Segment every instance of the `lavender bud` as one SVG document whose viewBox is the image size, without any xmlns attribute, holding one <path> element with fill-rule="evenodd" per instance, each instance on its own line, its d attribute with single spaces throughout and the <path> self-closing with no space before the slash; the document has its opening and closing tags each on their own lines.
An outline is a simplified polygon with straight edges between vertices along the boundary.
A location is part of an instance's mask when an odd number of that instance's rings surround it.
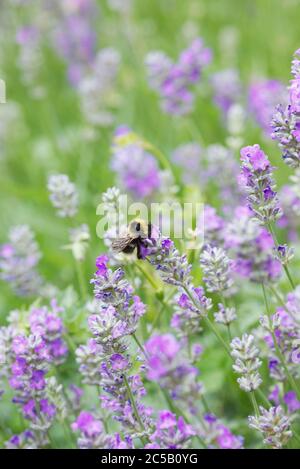
<svg viewBox="0 0 300 469">
<path fill-rule="evenodd" d="M 294 256 L 294 249 L 290 247 L 289 248 L 287 244 L 283 244 L 273 248 L 274 257 L 283 265 L 287 265 L 291 260 Z"/>
</svg>

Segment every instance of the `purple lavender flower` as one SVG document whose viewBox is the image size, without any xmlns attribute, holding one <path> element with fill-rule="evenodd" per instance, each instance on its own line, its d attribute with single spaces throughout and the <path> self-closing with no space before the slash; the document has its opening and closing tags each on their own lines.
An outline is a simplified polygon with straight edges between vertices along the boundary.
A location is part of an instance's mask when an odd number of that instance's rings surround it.
<svg viewBox="0 0 300 469">
<path fill-rule="evenodd" d="M 262 80 L 250 84 L 249 89 L 248 102 L 249 100 L 249 109 L 259 125 L 268 137 L 271 133 L 271 120 L 276 108 L 279 104 L 285 105 L 287 101 L 287 93 L 283 84 L 276 80 Z"/>
<path fill-rule="evenodd" d="M 195 435 L 195 431 L 191 425 L 185 423 L 183 417 L 181 417 L 177 420 L 176 416 L 171 412 L 167 410 L 164 410 L 159 413 L 158 419 L 155 426 L 156 428 L 154 433 L 150 437 L 151 443 L 146 445 L 145 449 L 146 448 L 154 449 L 163 448 L 171 449 L 186 448 L 190 447 L 191 442 L 191 438 Z"/>
<path fill-rule="evenodd" d="M 202 391 L 202 384 L 196 380 L 199 373 L 197 368 L 191 365 L 188 359 L 182 353 L 184 341 L 180 342 L 171 334 L 164 334 L 162 335 L 154 335 L 146 342 L 145 347 L 147 355 L 147 376 L 149 380 L 157 382 L 161 387 L 170 392 L 171 398 L 181 403 L 193 414 L 197 412 L 195 403 L 200 396 Z"/>
<path fill-rule="evenodd" d="M 232 221 L 226 225 L 223 236 L 225 241 L 224 245 L 230 256 L 233 260 L 233 270 L 238 277 L 248 278 L 252 281 L 257 282 L 268 280 L 277 280 L 281 273 L 281 266 L 279 261 L 273 258 L 273 254 L 272 250 L 274 246 L 274 242 L 269 232 L 264 227 L 258 227 L 256 221 L 251 217 L 252 213 L 247 207 L 241 206 L 236 208 Z"/>
<path fill-rule="evenodd" d="M 75 421 L 71 426 L 72 430 L 76 432 L 79 431 L 81 436 L 78 439 L 78 447 L 81 449 L 101 449 L 105 448 L 107 443 L 108 437 L 105 433 L 104 428 L 102 422 L 94 417 L 91 413 L 85 411 L 81 411 L 79 415 Z"/>
<path fill-rule="evenodd" d="M 270 321 L 266 318 L 262 318 L 261 322 L 264 328 L 268 332 L 264 339 L 269 348 L 269 355 L 268 353 L 270 375 L 278 381 L 283 381 L 287 380 L 286 371 L 278 359 L 276 350 L 273 338 L 275 337 L 281 353 L 284 358 L 288 368 L 289 373 L 296 378 L 299 376 L 299 367 L 297 357 L 300 345 L 299 322 L 300 288 L 298 287 L 287 295 L 285 306 L 277 308 L 276 313 L 272 316 Z"/>
<path fill-rule="evenodd" d="M 76 86 L 86 71 L 92 63 L 95 56 L 96 46 L 96 36 L 94 26 L 98 13 L 97 5 L 93 0 L 89 0 L 77 5 L 72 9 L 61 14 L 59 18 L 57 27 L 53 32 L 53 42 L 56 49 L 60 56 L 66 61 L 68 68 L 68 76 L 70 83 Z"/>
<path fill-rule="evenodd" d="M 277 193 L 274 191 L 275 187 L 275 183 L 272 177 L 272 168 L 268 158 L 262 150 L 259 145 L 255 144 L 255 145 L 242 148 L 241 153 L 241 158 L 242 164 L 239 182 L 247 195 L 248 206 L 252 212 L 255 219 L 262 224 L 267 224 L 275 220 L 282 215 L 278 200 Z"/>
<path fill-rule="evenodd" d="M 293 391 L 289 391 L 284 395 L 283 399 L 286 405 L 287 405 L 288 411 L 289 413 L 293 413 L 297 412 L 300 408 L 300 402 L 297 398 L 297 396 L 295 392 Z"/>
<path fill-rule="evenodd" d="M 204 184 L 204 178 L 202 177 L 204 169 L 203 166 L 203 149 L 199 144 L 195 142 L 185 144 L 181 145 L 175 149 L 172 155 L 172 159 L 175 164 L 179 166 L 182 172 L 182 179 L 185 184 Z"/>
<path fill-rule="evenodd" d="M 279 148 L 281 149 L 283 159 L 287 164 L 293 168 L 299 167 L 300 161 L 300 131 L 300 117 L 299 95 L 300 81 L 300 60 L 299 62 L 300 48 L 295 53 L 291 71 L 293 76 L 289 90 L 289 102 L 287 106 L 278 106 L 277 111 L 273 114 L 272 127 L 273 131 L 272 138 L 278 141 Z"/>
<path fill-rule="evenodd" d="M 133 289 L 124 277 L 124 272 L 120 269 L 113 271 L 107 267 L 107 256 L 101 256 L 96 261 L 97 271 L 93 279 L 95 297 L 97 301 L 97 311 L 89 317 L 88 323 L 94 339 L 89 341 L 87 346 L 81 346 L 77 351 L 77 360 L 80 366 L 80 370 L 84 376 L 85 382 L 102 386 L 104 393 L 100 398 L 102 407 L 112 414 L 114 419 L 122 425 L 127 437 L 144 438 L 149 432 L 152 411 L 141 402 L 140 398 L 146 393 L 139 376 L 130 374 L 132 365 L 127 343 L 124 339 L 133 334 L 136 330 L 139 319 L 145 312 L 145 308 L 139 297 L 133 295 Z"/>
<path fill-rule="evenodd" d="M 120 56 L 117 50 L 110 48 L 105 48 L 98 53 L 94 60 L 90 70 L 78 83 L 78 90 L 81 108 L 85 118 L 90 125 L 95 126 L 108 126 L 112 124 L 114 120 L 112 109 L 112 96 L 114 92 L 115 84 L 120 63 Z"/>
<path fill-rule="evenodd" d="M 237 70 L 233 69 L 226 69 L 215 73 L 210 77 L 210 79 L 213 91 L 215 104 L 219 107 L 225 116 L 229 110 L 231 106 L 239 101 L 241 97 L 242 88 L 239 75 Z"/>
<path fill-rule="evenodd" d="M 24 296 L 31 296 L 40 294 L 41 292 L 43 281 L 37 271 L 37 266 L 41 256 L 34 234 L 28 226 L 23 225 L 12 228 L 9 234 L 9 243 L 0 246 L 0 278 L 10 284 L 17 295 Z"/>
<path fill-rule="evenodd" d="M 281 228 L 287 229 L 288 238 L 292 241 L 296 241 L 298 238 L 298 234 L 300 207 L 300 198 L 294 190 L 293 186 L 289 185 L 284 185 L 280 190 L 278 194 L 283 213 L 280 219 L 278 220 L 277 225 Z"/>
<path fill-rule="evenodd" d="M 5 444 L 6 449 L 36 449 L 42 446 L 38 432 L 35 432 L 27 430 L 17 435 L 13 435 Z"/>
<path fill-rule="evenodd" d="M 117 174 L 123 187 L 136 198 L 143 198 L 151 196 L 155 190 L 159 189 L 160 182 L 157 162 L 154 156 L 147 152 L 142 148 L 133 144 L 117 150 L 114 154 L 112 162 L 112 168 Z"/>
<path fill-rule="evenodd" d="M 38 308 L 32 308 L 29 317 L 29 323 L 32 334 L 40 336 L 44 341 L 47 346 L 50 357 L 54 364 L 59 364 L 65 361 L 68 350 L 65 342 L 62 337 L 64 330 L 63 323 L 60 315 L 65 310 L 57 305 L 56 299 L 50 302 L 51 309 L 49 309 L 45 306 Z"/>
<path fill-rule="evenodd" d="M 191 85 L 197 83 L 201 77 L 203 68 L 211 62 L 211 53 L 210 49 L 206 48 L 201 38 L 196 38 L 188 48 L 181 53 L 177 63 L 173 63 L 164 53 L 156 52 L 149 53 L 145 61 L 147 68 L 148 78 L 150 86 L 156 90 L 160 94 L 161 100 L 161 107 L 167 113 L 178 115 L 183 115 L 189 113 L 193 108 L 195 96 L 190 90 Z"/>
<path fill-rule="evenodd" d="M 112 168 L 116 173 L 122 187 L 131 194 L 134 198 L 145 198 L 150 197 L 160 188 L 160 176 L 159 167 L 156 159 L 151 152 L 146 150 L 144 144 L 136 138 L 130 140 L 131 132 L 130 130 L 127 132 L 128 136 L 128 141 L 126 141 L 126 134 L 122 133 L 122 141 L 118 138 L 118 134 L 116 134 L 116 143 L 113 148 Z"/>
<path fill-rule="evenodd" d="M 229 428 L 219 421 L 214 415 L 210 414 L 206 414 L 203 419 L 203 423 L 200 429 L 199 428 L 199 433 L 209 448 L 230 449 L 243 449 L 243 437 L 234 435 Z"/>
</svg>

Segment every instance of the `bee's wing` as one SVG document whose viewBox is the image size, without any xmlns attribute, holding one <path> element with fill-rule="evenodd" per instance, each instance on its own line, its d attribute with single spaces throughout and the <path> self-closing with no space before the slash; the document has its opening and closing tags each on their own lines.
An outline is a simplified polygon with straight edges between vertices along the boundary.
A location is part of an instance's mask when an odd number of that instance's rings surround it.
<svg viewBox="0 0 300 469">
<path fill-rule="evenodd" d="M 113 250 L 119 252 L 121 252 L 129 246 L 134 239 L 130 236 L 128 235 L 114 240 L 111 245 Z"/>
</svg>

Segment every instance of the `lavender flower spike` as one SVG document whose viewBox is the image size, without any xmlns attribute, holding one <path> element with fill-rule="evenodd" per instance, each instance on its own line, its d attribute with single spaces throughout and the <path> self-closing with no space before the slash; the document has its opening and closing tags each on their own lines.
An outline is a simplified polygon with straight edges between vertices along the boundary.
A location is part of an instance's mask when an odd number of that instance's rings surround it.
<svg viewBox="0 0 300 469">
<path fill-rule="evenodd" d="M 259 352 L 258 348 L 254 344 L 254 337 L 251 335 L 243 334 L 241 340 L 237 337 L 233 339 L 230 345 L 232 350 L 231 354 L 235 361 L 233 368 L 235 372 L 239 373 L 242 377 L 237 380 L 242 390 L 249 392 L 256 390 L 260 385 L 262 381 L 260 375 L 257 371 L 262 363 L 258 358 Z"/>
<path fill-rule="evenodd" d="M 242 163 L 241 172 L 239 180 L 240 185 L 247 195 L 248 206 L 253 214 L 254 218 L 261 224 L 267 224 L 274 221 L 281 216 L 281 211 L 277 195 L 275 183 L 272 177 L 272 171 L 273 169 L 267 156 L 261 149 L 259 145 L 256 144 L 252 146 L 248 146 L 241 149 L 241 159 Z"/>
<path fill-rule="evenodd" d="M 200 256 L 200 263 L 203 269 L 204 277 L 204 281 L 206 284 L 208 291 L 211 292 L 228 293 L 233 285 L 233 281 L 230 275 L 231 261 L 227 256 L 224 250 L 220 248 L 207 245 L 203 251 Z"/>
<path fill-rule="evenodd" d="M 300 94 L 300 48 L 295 53 L 292 63 L 292 70 L 291 70 L 293 77 L 289 91 L 290 91 L 289 102 L 286 107 L 280 106 L 279 105 L 273 117 L 272 124 L 273 133 L 272 134 L 272 138 L 278 141 L 279 148 L 281 149 L 283 159 L 287 165 L 293 168 L 298 168 L 300 165 Z"/>
<path fill-rule="evenodd" d="M 289 418 L 285 415 L 281 406 L 273 407 L 267 410 L 260 406 L 260 416 L 257 417 L 251 416 L 248 417 L 249 422 L 249 426 L 257 430 L 263 434 L 264 438 L 263 442 L 268 445 L 275 449 L 281 449 L 289 440 L 292 436 L 292 432 L 290 429 L 290 422 Z"/>
</svg>

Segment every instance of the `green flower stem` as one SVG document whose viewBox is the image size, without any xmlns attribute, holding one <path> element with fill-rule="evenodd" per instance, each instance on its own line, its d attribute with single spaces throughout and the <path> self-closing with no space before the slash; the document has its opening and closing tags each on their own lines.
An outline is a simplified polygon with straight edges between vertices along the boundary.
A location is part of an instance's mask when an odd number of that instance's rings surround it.
<svg viewBox="0 0 300 469">
<path fill-rule="evenodd" d="M 128 392 L 131 403 L 133 408 L 134 414 L 138 423 L 140 427 L 141 431 L 145 432 L 145 428 L 143 423 L 140 417 L 135 401 L 132 391 L 129 384 L 126 376 L 124 374 L 124 382 Z M 141 436 L 141 440 L 144 445 L 147 443 L 146 438 L 142 437 Z"/>
<path fill-rule="evenodd" d="M 255 393 L 256 392 L 252 391 L 249 393 L 250 397 L 250 398 L 256 417 L 259 417 L 260 413 L 259 414 L 259 410 L 256 398 Z"/>
<path fill-rule="evenodd" d="M 286 303 L 285 305 L 284 301 L 276 290 L 271 284 L 267 284 L 267 286 L 273 294 L 284 309 L 288 312 L 287 308 L 286 307 Z"/>
<path fill-rule="evenodd" d="M 227 324 L 227 329 L 229 341 L 230 343 L 232 340 L 232 336 L 230 326 L 230 324 Z"/>
<path fill-rule="evenodd" d="M 137 334 L 132 334 L 132 336 L 138 346 L 145 357 L 147 360 L 148 358 L 148 356 L 146 351 L 140 342 L 136 335 Z"/>
<path fill-rule="evenodd" d="M 286 363 L 285 358 L 281 351 L 277 341 L 277 339 L 275 335 L 273 330 L 271 330 L 271 333 L 277 356 L 278 357 L 285 372 L 287 378 L 292 388 L 293 388 L 297 395 L 298 399 L 300 399 L 300 390 L 294 378 L 290 372 Z M 267 314 L 269 319 L 270 324 L 271 322 L 271 314 L 268 303 L 266 294 L 265 285 L 262 283 L 263 294 L 266 307 Z"/>
<path fill-rule="evenodd" d="M 271 407 L 272 405 L 266 396 L 260 388 L 258 388 L 257 391 L 257 393 L 261 399 L 264 403 L 266 407 Z"/>
<path fill-rule="evenodd" d="M 134 264 L 143 275 L 155 290 L 157 292 L 161 292 L 162 290 L 162 289 L 161 285 L 157 282 L 156 281 L 154 276 L 150 274 L 147 270 L 143 268 L 140 261 L 138 261 Z"/>
</svg>

